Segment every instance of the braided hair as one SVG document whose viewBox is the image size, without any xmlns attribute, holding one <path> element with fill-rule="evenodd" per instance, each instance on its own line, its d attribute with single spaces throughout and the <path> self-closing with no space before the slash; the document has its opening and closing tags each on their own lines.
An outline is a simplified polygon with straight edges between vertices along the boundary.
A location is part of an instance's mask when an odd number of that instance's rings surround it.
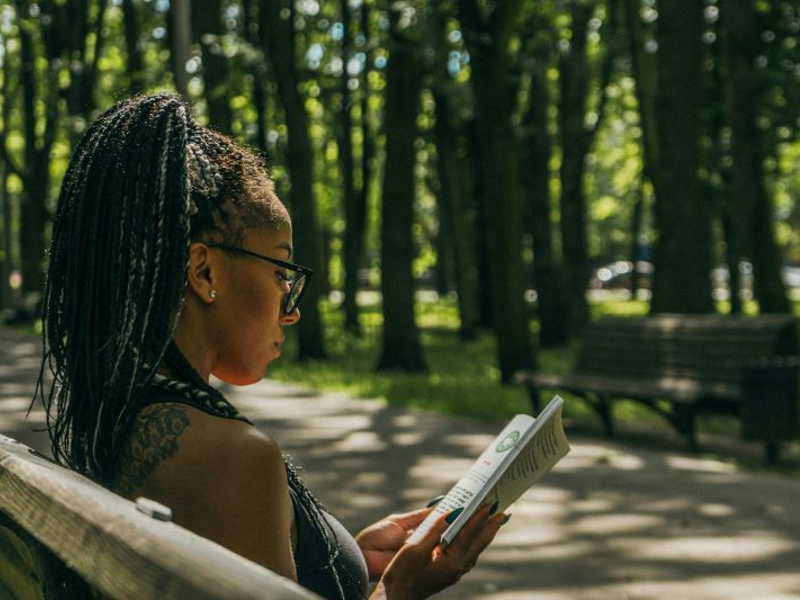
<svg viewBox="0 0 800 600">
<path fill-rule="evenodd" d="M 152 389 L 170 390 L 200 402 L 220 416 L 248 421 L 221 394 L 199 375 L 171 338 L 186 294 L 190 242 L 199 239 L 243 245 L 246 228 L 280 228 L 290 220 L 260 159 L 223 135 L 197 124 L 183 101 L 173 94 L 141 95 L 119 103 L 97 118 L 76 148 L 63 181 L 54 222 L 44 302 L 44 354 L 34 402 L 39 399 L 45 406 L 55 460 L 107 486 L 113 486 L 119 457 L 143 401 Z M 287 479 L 328 552 L 327 565 L 340 598 L 345 596 L 335 564 L 340 555 L 339 543 L 325 528 L 324 506 L 306 489 L 290 460 L 286 460 Z M 158 373 L 161 365 L 169 366 L 173 379 Z M 341 573 L 350 581 L 353 576 L 345 568 Z"/>
<path fill-rule="evenodd" d="M 44 355 L 35 397 L 45 405 L 54 458 L 105 485 L 112 479 L 115 462 L 138 407 L 138 400 L 153 380 L 171 340 L 186 290 L 190 242 L 199 237 L 241 245 L 247 227 L 279 227 L 289 220 L 260 159 L 225 136 L 197 124 L 184 102 L 175 95 L 164 93 L 123 100 L 101 115 L 86 133 L 73 154 L 61 188 L 54 221 L 44 302 Z"/>
</svg>

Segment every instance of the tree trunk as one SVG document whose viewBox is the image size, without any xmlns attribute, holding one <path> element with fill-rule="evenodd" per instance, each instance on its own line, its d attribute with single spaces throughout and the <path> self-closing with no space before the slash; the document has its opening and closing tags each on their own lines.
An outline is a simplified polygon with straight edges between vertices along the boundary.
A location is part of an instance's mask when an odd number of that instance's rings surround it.
<svg viewBox="0 0 800 600">
<path fill-rule="evenodd" d="M 189 76 L 185 68 L 190 56 L 191 34 L 191 0 L 171 0 L 169 11 L 170 62 L 176 91 L 185 99 L 189 100 L 188 88 Z"/>
<path fill-rule="evenodd" d="M 341 49 L 343 65 L 340 81 L 341 104 L 338 141 L 340 165 L 342 176 L 342 196 L 345 218 L 343 258 L 344 268 L 344 296 L 345 330 L 360 335 L 359 312 L 357 301 L 358 277 L 363 249 L 363 237 L 366 209 L 362 202 L 363 196 L 358 194 L 355 185 L 355 163 L 352 139 L 353 125 L 351 112 L 352 94 L 348 86 L 349 76 L 347 66 L 352 52 L 351 14 L 347 0 L 341 0 L 340 9 L 344 26 Z"/>
<path fill-rule="evenodd" d="M 451 287 L 452 276 L 451 257 L 452 238 L 451 227 L 448 214 L 438 200 L 436 181 L 431 176 L 428 187 L 433 195 L 437 196 L 436 214 L 437 222 L 435 230 L 430 232 L 436 257 L 436 261 L 433 267 L 434 273 L 434 287 L 437 294 L 440 298 L 446 297 Z M 435 164 L 429 164 L 431 171 L 437 168 Z"/>
<path fill-rule="evenodd" d="M 533 236 L 534 277 L 537 294 L 538 315 L 540 324 L 539 343 L 543 349 L 567 343 L 569 330 L 567 319 L 563 272 L 554 250 L 549 164 L 552 152 L 551 141 L 548 131 L 548 117 L 549 95 L 546 78 L 546 70 L 550 63 L 546 57 L 540 56 L 536 59 L 539 64 L 532 70 L 529 105 L 525 117 L 522 142 L 524 159 L 521 171 L 524 185 L 527 220 L 527 229 Z"/>
<path fill-rule="evenodd" d="M 285 112 L 288 137 L 287 163 L 291 184 L 291 203 L 294 227 L 294 237 L 298 262 L 303 262 L 304 257 L 312 264 L 318 264 L 321 260 L 319 228 L 316 215 L 316 205 L 312 185 L 314 180 L 313 155 L 309 131 L 308 117 L 298 88 L 292 4 L 290 0 L 260 0 L 260 16 L 265 35 L 267 48 L 282 104 Z M 302 309 L 302 317 L 297 325 L 299 336 L 299 356 L 301 360 L 324 357 L 320 316 L 318 304 L 320 287 L 313 285 L 307 290 Z"/>
<path fill-rule="evenodd" d="M 494 259 L 489 275 L 502 381 L 508 383 L 516 370 L 531 367 L 534 362 L 527 307 L 525 303 L 522 260 L 521 189 L 517 146 L 511 120 L 515 97 L 511 93 L 509 44 L 512 30 L 520 11 L 521 3 L 513 1 L 498 4 L 488 21 L 481 13 L 481 8 L 475 0 L 461 0 L 457 3 L 466 45 L 470 52 L 472 70 L 471 79 L 476 102 L 476 119 L 482 151 L 485 191 L 483 195 L 488 236 L 489 255 Z"/>
<path fill-rule="evenodd" d="M 14 267 L 13 256 L 12 198 L 8 191 L 7 182 L 9 167 L 4 160 L 0 160 L 0 203 L 3 228 L 0 249 L 1 256 L 0 265 L 0 308 L 9 308 L 13 306 L 14 300 L 10 283 L 10 276 Z M 0 146 L 3 150 L 2 154 L 3 158 L 6 153 L 6 134 L 9 129 L 11 121 L 12 96 L 9 83 L 11 75 L 11 62 L 7 48 L 7 44 L 4 39 L 1 44 L 4 51 L 4 58 L 2 68 L 2 86 L 0 93 L 2 100 L 2 113 L 0 113 Z"/>
<path fill-rule="evenodd" d="M 654 188 L 657 175 L 658 148 L 656 114 L 656 103 L 657 89 L 655 56 L 653 52 L 646 52 L 646 41 L 640 17 L 641 0 L 624 0 L 624 14 L 635 85 L 635 91 L 639 112 L 641 135 L 642 169 L 638 184 L 639 188 L 635 195 L 634 213 L 631 227 L 632 237 L 631 259 L 634 265 L 632 284 L 632 297 L 635 298 L 636 287 L 639 277 L 638 266 L 639 249 L 638 236 L 641 232 L 644 219 L 643 189 L 645 181 L 650 181 Z"/>
<path fill-rule="evenodd" d="M 42 293 L 44 289 L 45 231 L 47 220 L 46 202 L 49 180 L 50 149 L 53 142 L 56 117 L 55 85 L 47 85 L 50 95 L 46 103 L 45 126 L 41 140 L 37 132 L 36 94 L 38 86 L 38 76 L 33 41 L 27 27 L 19 26 L 20 44 L 23 128 L 25 143 L 22 177 L 24 190 L 22 198 L 20 221 L 20 246 L 23 293 L 32 292 Z M 23 1 L 17 6 L 21 14 L 27 14 L 28 2 Z M 52 61 L 47 66 L 51 76 L 47 84 L 54 84 Z"/>
<path fill-rule="evenodd" d="M 754 291 L 762 313 L 789 312 L 790 307 L 780 272 L 780 253 L 774 238 L 772 204 L 764 185 L 762 146 L 757 126 L 758 91 L 755 60 L 759 52 L 758 45 L 759 31 L 755 12 L 750 4 L 726 0 L 722 16 L 728 73 L 727 100 L 726 104 L 731 133 L 731 153 L 733 160 L 731 175 L 731 194 L 734 211 L 738 218 L 733 220 L 735 229 L 731 240 L 735 245 L 732 255 L 738 260 L 748 255 L 752 262 L 754 273 Z"/>
<path fill-rule="evenodd" d="M 701 201 L 697 174 L 699 166 L 699 114 L 701 106 L 703 50 L 702 43 L 703 7 L 694 0 L 675 0 L 659 4 L 657 73 L 659 94 L 657 104 L 658 158 L 655 181 L 656 195 L 655 221 L 659 236 L 654 255 L 654 279 L 651 312 L 713 313 L 710 285 L 710 234 L 707 210 Z"/>
<path fill-rule="evenodd" d="M 390 39 L 392 51 L 386 70 L 384 126 L 386 134 L 386 164 L 392 168 L 385 168 L 382 196 L 381 242 L 381 285 L 384 318 L 382 352 L 377 369 L 401 369 L 407 371 L 420 371 L 426 368 L 419 340 L 419 335 L 414 316 L 414 294 L 415 284 L 412 272 L 414 249 L 412 231 L 415 190 L 415 141 L 417 133 L 416 120 L 421 92 L 422 74 L 420 62 L 414 51 L 415 45 L 399 27 L 397 10 L 390 10 Z"/>
<path fill-rule="evenodd" d="M 570 337 L 579 337 L 588 319 L 588 305 L 586 299 L 588 268 L 586 205 L 584 190 L 584 161 L 588 150 L 584 124 L 585 120 L 589 75 L 586 42 L 587 26 L 595 5 L 573 2 L 570 46 L 569 51 L 560 62 L 561 102 L 559 108 L 562 154 L 560 173 L 561 189 L 561 217 L 560 221 L 566 294 L 566 305 Z"/>
<path fill-rule="evenodd" d="M 361 238 L 361 248 L 362 262 L 364 253 L 364 240 L 366 239 L 368 226 L 367 217 L 370 198 L 370 191 L 375 170 L 373 163 L 376 155 L 376 135 L 372 123 L 370 100 L 372 93 L 369 80 L 370 74 L 374 69 L 375 52 L 372 32 L 370 3 L 362 1 L 360 9 L 361 32 L 364 37 L 365 51 L 367 59 L 361 75 L 361 128 L 362 140 L 361 169 L 361 179 L 358 194 L 358 202 L 363 212 Z"/>
<path fill-rule="evenodd" d="M 492 270 L 492 262 L 488 244 L 488 232 L 485 226 L 486 221 L 484 197 L 486 193 L 483 177 L 483 151 L 479 138 L 476 119 L 474 117 L 465 124 L 468 151 L 466 157 L 461 163 L 461 178 L 465 183 L 466 191 L 464 198 L 468 208 L 472 208 L 475 215 L 474 221 L 475 225 L 472 232 L 474 236 L 473 251 L 476 263 L 476 302 L 478 310 L 478 326 L 487 330 L 493 329 L 494 319 L 491 288 L 487 274 Z M 485 275 L 477 278 L 477 274 Z"/>
<path fill-rule="evenodd" d="M 475 265 L 474 248 L 471 242 L 471 224 L 464 203 L 464 189 L 462 183 L 457 134 L 453 121 L 454 110 L 447 94 L 439 87 L 433 91 L 435 103 L 435 123 L 434 132 L 437 150 L 437 165 L 440 187 L 437 201 L 439 212 L 450 225 L 449 232 L 453 253 L 460 323 L 460 338 L 465 341 L 476 339 L 478 331 L 477 284 L 477 274 Z"/>
<path fill-rule="evenodd" d="M 131 94 L 136 94 L 142 92 L 145 87 L 145 77 L 139 43 L 141 32 L 136 7 L 133 0 L 123 0 L 122 4 L 124 29 L 126 45 L 127 57 L 126 67 L 129 80 L 129 86 Z"/>
<path fill-rule="evenodd" d="M 212 127 L 229 136 L 232 132 L 232 113 L 229 103 L 229 93 L 226 74 L 229 66 L 222 50 L 222 37 L 224 33 L 222 18 L 222 0 L 194 0 L 192 4 L 191 15 L 193 33 L 201 48 L 203 70 L 204 94 L 208 109 L 209 123 Z"/>
<path fill-rule="evenodd" d="M 630 286 L 631 299 L 635 301 L 639 288 L 639 284 L 643 274 L 640 270 L 641 254 L 641 250 L 639 241 L 642 229 L 644 210 L 644 184 L 646 180 L 646 176 L 643 168 L 638 180 L 636 187 L 633 191 L 633 207 L 630 230 L 631 234 L 630 259 L 632 264 Z"/>
<path fill-rule="evenodd" d="M 10 285 L 10 277 L 13 266 L 12 257 L 12 214 L 11 199 L 8 193 L 7 182 L 7 169 L 4 163 L 0 161 L 0 201 L 2 204 L 2 221 L 3 225 L 2 234 L 2 246 L 0 246 L 0 252 L 2 255 L 0 261 L 0 309 L 12 307 L 13 303 L 12 292 Z"/>
<path fill-rule="evenodd" d="M 267 141 L 267 132 L 268 128 L 266 116 L 268 105 L 264 82 L 272 77 L 269 75 L 266 61 L 259 60 L 252 63 L 253 106 L 256 113 L 256 124 L 255 143 L 268 165 L 274 164 L 271 159 Z M 253 48 L 265 48 L 266 44 L 262 37 L 262 31 L 259 25 L 257 0 L 245 0 L 242 4 L 245 38 Z"/>
</svg>

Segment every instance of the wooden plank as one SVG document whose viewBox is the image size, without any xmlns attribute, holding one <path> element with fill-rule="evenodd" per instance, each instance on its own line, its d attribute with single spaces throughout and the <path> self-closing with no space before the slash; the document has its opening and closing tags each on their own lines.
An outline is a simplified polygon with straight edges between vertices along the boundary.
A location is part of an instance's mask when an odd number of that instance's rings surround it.
<svg viewBox="0 0 800 600">
<path fill-rule="evenodd" d="M 155 520 L 137 511 L 134 504 L 74 473 L 51 462 L 11 439 L 0 435 L 0 509 L 102 593 L 112 598 L 148 597 L 163 599 L 283 598 L 292 599 L 319 597 L 296 584 L 212 542 L 174 524 Z"/>
<path fill-rule="evenodd" d="M 704 384 L 696 380 L 680 378 L 640 379 L 624 379 L 580 374 L 558 375 L 528 371 L 519 373 L 516 381 L 540 388 L 559 389 L 576 392 L 588 392 L 635 399 L 645 399 L 649 398 L 671 400 L 677 402 L 695 402 L 708 397 L 717 397 L 723 399 L 737 400 L 739 396 L 738 386 L 724 383 L 716 384 Z"/>
<path fill-rule="evenodd" d="M 30 549 L 16 533 L 5 527 L 0 522 L 0 597 L 19 600 L 44 600 L 43 587 L 44 575 L 40 572 L 38 564 Z"/>
</svg>

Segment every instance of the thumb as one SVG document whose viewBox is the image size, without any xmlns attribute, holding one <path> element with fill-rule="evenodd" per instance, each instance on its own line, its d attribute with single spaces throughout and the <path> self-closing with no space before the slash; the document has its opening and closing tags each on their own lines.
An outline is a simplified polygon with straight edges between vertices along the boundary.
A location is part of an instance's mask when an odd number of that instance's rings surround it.
<svg viewBox="0 0 800 600">
<path fill-rule="evenodd" d="M 447 516 L 452 513 L 445 513 L 439 517 L 425 534 L 417 543 L 413 545 L 421 552 L 430 554 L 439 545 L 442 534 L 446 531 L 450 524 L 446 520 Z"/>
<path fill-rule="evenodd" d="M 433 508 L 425 508 L 406 513 L 393 515 L 390 519 L 395 523 L 407 531 L 415 529 L 426 519 L 433 509 Z"/>
</svg>

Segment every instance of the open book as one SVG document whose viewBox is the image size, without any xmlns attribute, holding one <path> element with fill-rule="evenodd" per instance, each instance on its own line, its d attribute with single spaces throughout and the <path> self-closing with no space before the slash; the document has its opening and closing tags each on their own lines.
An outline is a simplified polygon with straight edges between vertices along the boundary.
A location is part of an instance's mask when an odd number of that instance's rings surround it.
<svg viewBox="0 0 800 600">
<path fill-rule="evenodd" d="M 496 512 L 502 512 L 554 466 L 570 449 L 561 420 L 562 398 L 556 395 L 537 418 L 522 414 L 516 415 L 480 456 L 470 469 L 453 487 L 409 538 L 407 543 L 414 543 L 420 540 L 441 515 L 463 507 L 463 511 L 442 535 L 441 544 L 448 545 L 461 528 L 483 504 L 497 505 Z"/>
</svg>

